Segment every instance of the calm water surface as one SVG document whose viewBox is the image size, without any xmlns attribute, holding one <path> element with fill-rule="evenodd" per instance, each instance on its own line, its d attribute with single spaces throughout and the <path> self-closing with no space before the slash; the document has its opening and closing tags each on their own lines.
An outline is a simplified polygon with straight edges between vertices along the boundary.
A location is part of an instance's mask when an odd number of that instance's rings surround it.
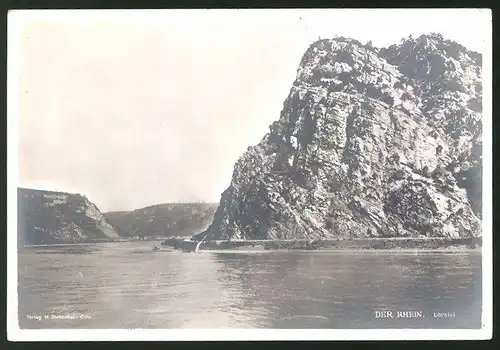
<svg viewBox="0 0 500 350">
<path fill-rule="evenodd" d="M 481 256 L 479 252 L 453 253 L 341 252 L 228 252 L 220 253 L 203 251 L 199 253 L 152 252 L 152 242 L 127 242 L 64 246 L 27 248 L 19 252 L 19 320 L 21 328 L 225 328 L 229 327 L 242 328 L 481 328 Z M 375 312 L 383 310 L 400 311 L 422 311 L 425 318 L 407 319 L 384 319 L 375 317 Z M 454 313 L 449 317 L 434 317 L 434 313 Z"/>
</svg>

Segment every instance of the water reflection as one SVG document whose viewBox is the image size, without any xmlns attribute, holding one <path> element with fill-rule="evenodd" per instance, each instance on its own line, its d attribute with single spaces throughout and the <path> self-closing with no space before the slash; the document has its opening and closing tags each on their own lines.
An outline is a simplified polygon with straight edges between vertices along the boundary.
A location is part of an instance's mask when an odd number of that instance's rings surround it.
<svg viewBox="0 0 500 350">
<path fill-rule="evenodd" d="M 102 244 L 82 247 L 62 247 L 24 250 L 19 255 L 19 315 L 21 328 L 209 328 L 219 327 L 268 328 L 331 328 L 430 327 L 434 328 L 479 327 L 481 303 L 481 270 L 479 254 L 396 254 L 296 252 L 232 253 L 209 253 L 151 252 L 151 245 L 143 242 Z M 374 320 L 374 311 L 381 309 L 404 310 L 423 310 L 429 317 L 418 320 Z M 32 314 L 86 314 L 92 318 L 65 320 L 30 320 L 25 316 Z M 433 312 L 456 312 L 456 319 L 436 319 L 431 317 Z"/>
<path fill-rule="evenodd" d="M 347 256 L 340 254 L 318 254 L 287 252 L 287 253 L 243 255 L 239 254 L 218 254 L 213 257 L 224 266 L 219 269 L 219 279 L 224 287 L 232 292 L 232 312 L 254 309 L 260 311 L 251 313 L 263 327 L 287 328 L 325 328 L 424 327 L 480 327 L 480 268 L 480 255 L 435 255 L 351 254 Z M 374 320 L 374 311 L 385 309 L 407 311 L 424 311 L 426 319 L 404 320 Z M 433 317 L 433 312 L 455 312 L 457 316 L 454 320 Z"/>
</svg>

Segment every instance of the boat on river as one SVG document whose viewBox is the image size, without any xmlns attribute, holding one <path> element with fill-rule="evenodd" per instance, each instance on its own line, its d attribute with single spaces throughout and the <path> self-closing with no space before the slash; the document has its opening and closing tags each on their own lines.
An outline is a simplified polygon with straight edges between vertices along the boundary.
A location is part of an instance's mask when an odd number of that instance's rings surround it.
<svg viewBox="0 0 500 350">
<path fill-rule="evenodd" d="M 183 240 L 177 240 L 173 242 L 173 249 L 178 249 L 184 252 L 194 252 L 199 241 L 195 241 L 190 238 L 187 238 Z"/>
<path fill-rule="evenodd" d="M 190 238 L 178 239 L 168 239 L 161 244 L 162 247 L 170 247 L 175 250 L 180 250 L 184 252 L 199 252 L 201 245 L 201 244 L 205 242 L 204 239 L 200 240 L 193 240 L 192 237 L 188 237 Z"/>
</svg>

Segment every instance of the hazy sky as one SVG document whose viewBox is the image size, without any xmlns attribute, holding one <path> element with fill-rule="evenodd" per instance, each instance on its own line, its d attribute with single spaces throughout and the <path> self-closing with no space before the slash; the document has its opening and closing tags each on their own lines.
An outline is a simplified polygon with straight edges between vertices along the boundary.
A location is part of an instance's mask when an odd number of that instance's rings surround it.
<svg viewBox="0 0 500 350">
<path fill-rule="evenodd" d="M 40 11 L 25 15 L 19 12 L 8 18 L 19 25 L 21 38 L 9 36 L 9 40 L 20 40 L 20 53 L 14 53 L 19 69 L 15 73 L 19 78 L 19 116 L 8 115 L 19 120 L 19 186 L 83 193 L 103 211 L 134 209 L 153 204 L 177 201 L 219 201 L 221 192 L 229 185 L 234 163 L 248 147 L 259 142 L 272 122 L 278 118 L 295 76 L 301 56 L 313 41 L 338 35 L 352 37 L 362 42 L 372 40 L 375 46 L 384 46 L 399 42 L 404 36 L 436 32 L 480 52 L 486 35 L 490 35 L 488 13 L 476 10 L 221 10 L 172 10 L 168 11 L 61 11 L 45 15 Z"/>
</svg>

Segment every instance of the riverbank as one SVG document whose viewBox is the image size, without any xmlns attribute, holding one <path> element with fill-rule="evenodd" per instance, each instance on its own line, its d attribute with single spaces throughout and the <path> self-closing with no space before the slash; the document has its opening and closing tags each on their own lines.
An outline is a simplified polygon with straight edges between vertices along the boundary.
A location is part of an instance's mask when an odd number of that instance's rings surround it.
<svg viewBox="0 0 500 350">
<path fill-rule="evenodd" d="M 44 247 L 67 246 L 73 246 L 94 244 L 107 243 L 115 243 L 138 242 L 162 242 L 166 239 L 163 237 L 149 237 L 146 239 L 127 239 L 123 238 L 117 239 L 107 239 L 85 240 L 77 241 L 73 242 L 71 241 L 67 242 L 40 244 L 32 244 L 19 246 L 19 248 L 27 248 Z"/>
<path fill-rule="evenodd" d="M 311 240 L 242 240 L 220 241 L 208 241 L 200 242 L 181 239 L 168 239 L 162 242 L 162 246 L 187 251 L 194 251 L 198 245 L 198 250 L 311 250 L 337 249 L 348 250 L 445 250 L 480 249 L 482 245 L 482 241 L 481 237 L 467 238 L 408 238 L 396 237 L 398 238 L 361 238 L 339 239 Z"/>
</svg>

